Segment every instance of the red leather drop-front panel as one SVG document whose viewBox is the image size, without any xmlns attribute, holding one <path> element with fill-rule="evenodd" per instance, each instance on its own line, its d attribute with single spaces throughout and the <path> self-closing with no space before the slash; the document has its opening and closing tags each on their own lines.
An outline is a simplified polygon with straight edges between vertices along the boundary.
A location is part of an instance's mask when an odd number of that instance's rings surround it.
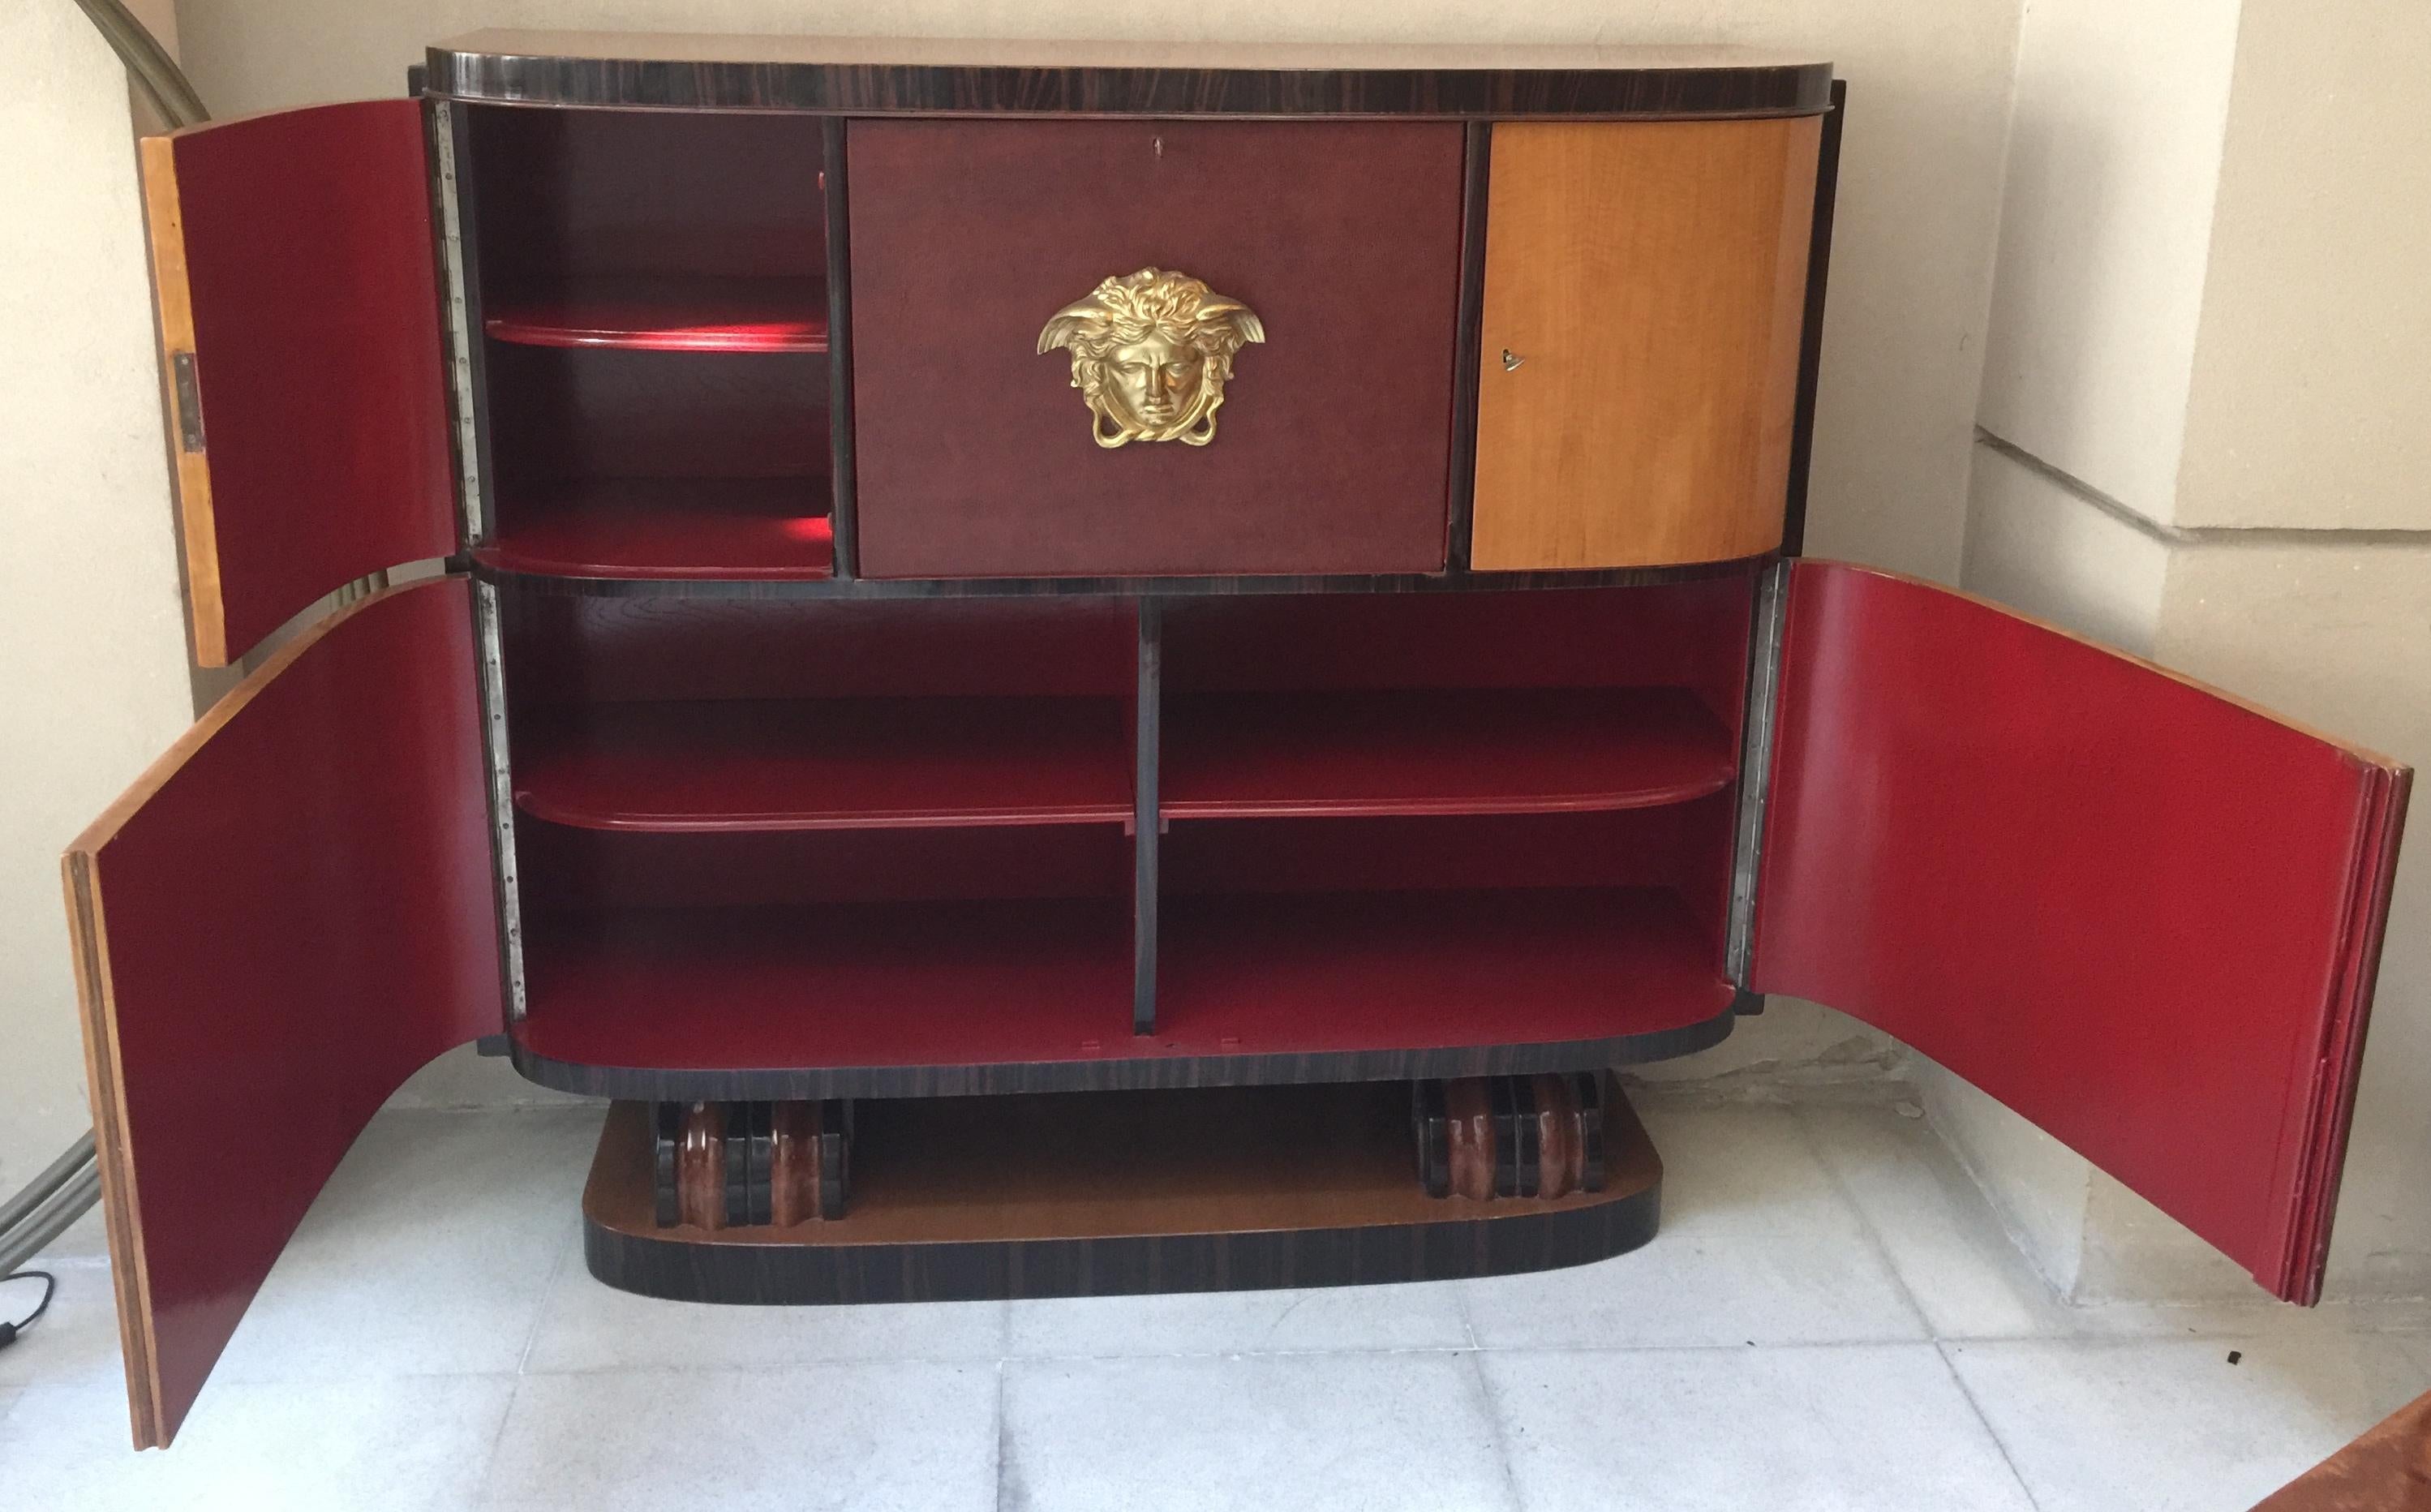
<svg viewBox="0 0 2431 1512">
<path fill-rule="evenodd" d="M 857 491 L 862 570 L 872 577 L 1389 572 L 1439 570 L 1445 552 L 1464 150 L 1462 127 L 1445 122 L 854 121 L 850 126 L 848 184 Z M 1035 351 L 1047 320 L 1108 278 L 1150 266 L 1183 272 L 1245 303 L 1263 320 L 1266 341 L 1240 350 L 1210 445 L 1145 442 L 1101 450 L 1065 351 Z"/>
<path fill-rule="evenodd" d="M 445 578 L 387 591 L 328 623 L 297 656 L 241 687 L 71 851 L 71 869 L 90 867 L 101 981 L 86 983 L 112 1024 L 94 1078 L 104 1159 L 113 1173 L 113 1253 L 124 1318 L 149 1336 L 128 1345 L 138 1427 L 167 1442 L 304 1211 L 371 1115 L 402 1080 L 440 1051 L 504 1026 L 466 584 Z"/>
<path fill-rule="evenodd" d="M 419 101 L 393 98 L 280 111 L 188 130 L 173 138 L 227 657 L 234 659 L 324 594 L 376 570 L 451 553 L 455 529 L 428 176 Z"/>
<path fill-rule="evenodd" d="M 2408 774 L 2154 667 L 1952 592 L 1855 566 L 1801 562 L 1790 579 L 1771 804 L 1755 923 L 1753 988 L 1818 1000 L 1878 1026 L 1968 1079 L 2152 1201 L 2290 1301 L 2316 1301 Z"/>
</svg>

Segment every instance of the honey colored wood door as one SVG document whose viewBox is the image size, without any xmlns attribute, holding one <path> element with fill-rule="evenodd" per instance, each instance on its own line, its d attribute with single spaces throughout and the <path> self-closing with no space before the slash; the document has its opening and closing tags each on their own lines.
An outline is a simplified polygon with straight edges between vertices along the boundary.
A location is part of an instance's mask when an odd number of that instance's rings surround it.
<svg viewBox="0 0 2431 1512">
<path fill-rule="evenodd" d="M 1601 568 L 1724 560 L 1759 554 L 1780 545 L 1784 523 L 1820 116 L 1759 120 L 1498 126 L 1491 136 L 1471 561 L 1477 570 Z"/>
</svg>

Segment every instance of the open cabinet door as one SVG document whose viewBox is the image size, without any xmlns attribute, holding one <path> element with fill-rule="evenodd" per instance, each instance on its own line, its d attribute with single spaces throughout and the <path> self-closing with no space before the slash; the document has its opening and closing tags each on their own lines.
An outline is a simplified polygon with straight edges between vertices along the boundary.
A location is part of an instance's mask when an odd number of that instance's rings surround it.
<svg viewBox="0 0 2431 1512">
<path fill-rule="evenodd" d="M 167 1444 L 282 1247 L 342 1155 L 389 1093 L 438 1052 L 503 1028 L 504 1013 L 467 587 L 463 580 L 444 577 L 362 598 L 290 645 L 226 697 L 73 846 L 64 861 L 108 1226 L 137 1446 Z"/>
<path fill-rule="evenodd" d="M 453 493 L 428 172 L 420 103 L 397 98 L 274 112 L 143 139 L 141 155 L 197 661 L 225 665 L 323 595 L 371 572 L 455 551 Z"/>
<path fill-rule="evenodd" d="M 1798 562 L 1789 574 L 1769 811 L 1754 919 L 1752 988 L 1820 1000 L 1886 1031 L 2024 1116 L 2230 1255 L 2283 1300 L 2317 1302 L 2409 772 L 2146 664 L 1948 590 L 1843 563 Z"/>
</svg>

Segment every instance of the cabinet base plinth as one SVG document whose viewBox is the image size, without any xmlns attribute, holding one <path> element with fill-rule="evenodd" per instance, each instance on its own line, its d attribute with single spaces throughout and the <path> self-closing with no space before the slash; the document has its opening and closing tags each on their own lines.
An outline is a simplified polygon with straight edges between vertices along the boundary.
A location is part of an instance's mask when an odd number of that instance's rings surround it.
<svg viewBox="0 0 2431 1512">
<path fill-rule="evenodd" d="M 585 1251 L 592 1274 L 617 1288 L 665 1299 L 741 1303 L 798 1304 L 1057 1297 L 1312 1286 L 1455 1278 L 1553 1268 L 1609 1257 L 1648 1242 L 1657 1228 L 1661 1163 L 1617 1087 L 1604 1098 L 1604 1185 L 1554 1198 L 1431 1198 L 1417 1169 L 1408 1083 L 1339 1084 L 859 1101 L 851 1201 L 844 1216 L 782 1226 L 660 1226 L 654 1201 L 649 1105 L 620 1101 L 611 1110 L 584 1196 Z"/>
</svg>

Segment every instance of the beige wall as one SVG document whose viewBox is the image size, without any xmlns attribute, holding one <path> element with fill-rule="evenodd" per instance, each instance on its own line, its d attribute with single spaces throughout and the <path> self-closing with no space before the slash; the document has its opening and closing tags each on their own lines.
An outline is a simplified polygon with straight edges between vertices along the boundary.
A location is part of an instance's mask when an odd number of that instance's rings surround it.
<svg viewBox="0 0 2431 1512">
<path fill-rule="evenodd" d="M 2205 284 L 2238 16 L 2234 0 L 2036 0 L 2020 29 L 2000 243 L 1980 415 L 1984 428 L 2111 496 L 2165 520 L 2177 487 L 2178 458 Z"/>
<path fill-rule="evenodd" d="M 2417 3 L 2307 8 L 2284 0 L 2144 8 L 2038 0 L 2025 20 L 1983 411 L 1964 569 L 1966 584 L 2133 649 L 2419 767 L 2431 764 L 2431 135 L 2410 99 L 2431 59 L 2431 12 Z M 2431 1294 L 2431 1208 L 2421 1173 L 2431 1161 L 2431 805 L 2418 802 L 2406 832 L 2329 1269 L 2334 1297 Z M 1927 1104 L 2051 1277 L 2075 1297 L 2249 1295 L 2254 1288 L 2166 1218 L 1958 1081 L 1926 1067 Z M 2154 28 L 2184 9 L 2193 46 L 2171 54 Z M 2066 141 L 2071 171 L 2054 171 L 2054 141 Z"/>
<path fill-rule="evenodd" d="M 64 845 L 190 722 L 191 708 L 126 86 L 120 64 L 71 0 L 12 0 L 0 6 L 0 142 L 6 142 L 5 215 L 0 215 L 0 330 L 8 334 L 0 374 L 0 646 L 7 647 L 7 716 L 0 719 L 0 1196 L 45 1164 L 88 1124 L 59 865 Z"/>
<path fill-rule="evenodd" d="M 2423 70 L 2431 65 L 2431 7 L 2421 0 L 2364 0 L 2325 8 L 2305 0 L 2246 0 L 2194 371 L 2175 525 L 2431 529 L 2431 111 L 2423 109 Z"/>
</svg>

